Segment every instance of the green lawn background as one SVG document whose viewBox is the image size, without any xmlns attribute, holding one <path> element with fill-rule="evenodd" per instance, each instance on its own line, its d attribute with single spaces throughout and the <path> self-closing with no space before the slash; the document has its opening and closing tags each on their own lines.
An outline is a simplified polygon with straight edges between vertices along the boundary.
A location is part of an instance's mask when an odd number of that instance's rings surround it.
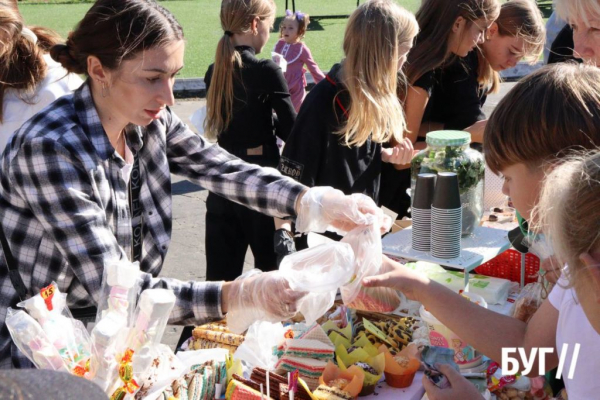
<svg viewBox="0 0 600 400">
<path fill-rule="evenodd" d="M 180 77 L 203 77 L 209 64 L 213 61 L 217 43 L 222 35 L 219 18 L 220 0 L 193 0 L 181 1 L 173 0 L 162 2 L 176 17 L 183 27 L 187 43 L 185 65 Z M 346 19 L 312 19 L 305 41 L 321 69 L 327 70 L 342 58 L 342 42 Z M 91 3 L 54 4 L 50 1 L 45 4 L 29 4 L 20 1 L 19 7 L 27 24 L 44 26 L 54 29 L 65 38 L 91 6 Z M 348 15 L 356 8 L 356 0 L 296 0 L 296 8 L 311 15 Z M 270 52 L 278 38 L 278 32 L 272 32 L 271 37 L 263 52 L 262 57 L 270 57 Z M 398 3 L 415 13 L 422 0 L 400 0 Z M 285 0 L 276 0 L 277 10 L 276 30 L 281 16 L 285 14 Z"/>
</svg>

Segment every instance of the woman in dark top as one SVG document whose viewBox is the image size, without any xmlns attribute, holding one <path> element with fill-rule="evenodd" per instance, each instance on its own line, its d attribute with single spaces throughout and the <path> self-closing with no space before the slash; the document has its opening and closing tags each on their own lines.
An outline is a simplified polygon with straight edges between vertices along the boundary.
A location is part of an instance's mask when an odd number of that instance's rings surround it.
<svg viewBox="0 0 600 400">
<path fill-rule="evenodd" d="M 545 34 L 544 18 L 533 0 L 514 0 L 502 4 L 499 17 L 489 28 L 486 33 L 486 41 L 465 57 L 457 60 L 446 68 L 435 70 L 431 80 L 425 83 L 417 81 L 416 86 L 422 84 L 429 91 L 429 101 L 425 110 L 419 136 L 424 136 L 428 131 L 443 129 L 467 130 L 472 134 L 472 142 L 481 142 L 486 119 L 483 108 L 487 95 L 498 91 L 500 82 L 499 72 L 515 66 L 523 57 L 535 63 L 543 50 Z"/>
<path fill-rule="evenodd" d="M 285 145 L 279 166 L 281 172 L 309 186 L 331 186 L 347 194 L 362 193 L 377 201 L 379 194 L 379 180 L 382 162 L 403 164 L 411 160 L 413 152 L 412 144 L 403 138 L 405 123 L 401 105 L 397 97 L 398 73 L 404 62 L 418 28 L 414 16 L 391 0 L 371 0 L 360 6 L 349 19 L 344 38 L 345 59 L 331 69 L 327 77 L 313 88 L 302 105 L 295 125 Z M 398 145 L 382 151 L 382 144 L 393 140 Z"/>
<path fill-rule="evenodd" d="M 423 143 L 417 143 L 418 136 L 423 116 L 435 81 L 435 73 L 442 65 L 450 63 L 458 56 L 465 56 L 480 43 L 484 41 L 484 31 L 498 15 L 499 7 L 497 0 L 424 0 L 416 15 L 420 30 L 413 48 L 408 55 L 408 59 L 405 68 L 406 77 L 409 84 L 407 89 L 398 91 L 405 110 L 407 126 L 406 135 L 415 145 L 415 149 L 424 148 Z M 380 203 L 402 216 L 407 215 L 411 200 L 405 192 L 410 186 L 410 163 L 405 165 L 392 167 L 387 165 L 382 168 Z"/>
<path fill-rule="evenodd" d="M 267 167 L 277 167 L 279 160 L 279 152 L 276 143 L 273 109 L 277 115 L 277 135 L 285 141 L 295 121 L 295 111 L 291 102 L 287 84 L 280 68 L 270 60 L 258 60 L 255 55 L 260 52 L 267 41 L 274 21 L 275 6 L 272 0 L 224 0 L 221 9 L 221 22 L 224 32 L 217 48 L 215 63 L 209 67 L 205 79 L 207 87 L 207 114 L 205 129 L 207 138 L 215 140 L 221 147 L 245 161 Z M 276 256 L 273 250 L 274 223 L 271 218 L 210 193 L 207 199 L 206 232 L 207 280 L 233 280 L 241 274 L 248 245 L 252 250 L 256 266 L 263 270 L 276 270 Z"/>
<path fill-rule="evenodd" d="M 421 30 L 416 40 L 416 44 L 409 54 L 406 66 L 406 73 L 409 85 L 407 92 L 402 93 L 406 115 L 408 131 L 408 135 L 415 144 L 417 140 L 427 105 L 432 96 L 434 86 L 437 80 L 438 71 L 446 65 L 450 65 L 459 57 L 465 57 L 474 49 L 485 41 L 485 33 L 498 16 L 500 8 L 497 0 L 424 0 L 416 16 Z"/>
</svg>

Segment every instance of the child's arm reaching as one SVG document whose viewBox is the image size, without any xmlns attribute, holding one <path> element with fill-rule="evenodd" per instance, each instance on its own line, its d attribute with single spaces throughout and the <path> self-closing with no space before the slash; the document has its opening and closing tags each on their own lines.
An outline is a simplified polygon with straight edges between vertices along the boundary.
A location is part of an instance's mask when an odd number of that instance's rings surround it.
<svg viewBox="0 0 600 400">
<path fill-rule="evenodd" d="M 417 274 L 408 268 L 384 256 L 383 263 L 388 273 L 363 279 L 363 285 L 370 287 L 382 286 L 394 288 L 403 292 L 409 299 L 418 301 L 441 322 L 463 340 L 493 360 L 501 363 L 503 347 L 524 348 L 528 358 L 532 348 L 549 347 L 556 349 L 556 334 L 558 319 L 558 310 L 547 300 L 542 304 L 529 323 L 488 310 L 474 303 L 436 282 Z M 555 352 L 546 356 L 545 366 L 548 371 L 558 365 L 558 358 Z M 538 372 L 537 359 L 532 371 Z M 519 365 L 523 368 L 522 360 Z"/>
<path fill-rule="evenodd" d="M 313 58 L 309 48 L 303 43 L 304 50 L 303 48 L 303 56 L 302 54 L 304 64 L 306 65 L 314 80 L 315 84 L 319 83 L 325 76 L 316 63 Z"/>
</svg>

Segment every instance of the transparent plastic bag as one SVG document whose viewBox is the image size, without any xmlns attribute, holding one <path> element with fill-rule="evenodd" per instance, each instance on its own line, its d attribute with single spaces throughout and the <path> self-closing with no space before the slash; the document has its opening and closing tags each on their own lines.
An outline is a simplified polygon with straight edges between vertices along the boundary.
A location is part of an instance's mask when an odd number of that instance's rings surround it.
<svg viewBox="0 0 600 400">
<path fill-rule="evenodd" d="M 92 345 L 90 336 L 82 322 L 74 319 L 66 303 L 66 294 L 60 292 L 55 282 L 48 286 L 41 289 L 39 294 L 17 304 L 17 306 L 25 309 L 39 324 L 47 339 L 60 354 L 67 369 L 71 373 L 89 378 L 88 364 L 92 353 Z M 31 344 L 34 351 L 36 344 Z"/>
<path fill-rule="evenodd" d="M 69 372 L 59 352 L 50 341 L 48 337 L 38 322 L 23 310 L 15 310 L 10 307 L 7 311 L 6 325 L 14 342 L 21 352 L 38 368 L 58 371 Z"/>
<path fill-rule="evenodd" d="M 308 325 L 312 324 L 333 306 L 338 288 L 351 280 L 354 270 L 355 259 L 353 251 L 350 245 L 346 243 L 331 242 L 291 254 L 283 259 L 279 269 L 287 280 L 292 290 L 309 293 L 298 302 L 298 309 L 304 317 Z"/>
<path fill-rule="evenodd" d="M 349 307 L 360 310 L 387 313 L 397 310 L 402 300 L 394 289 L 381 287 L 369 288 L 362 286 L 362 280 L 366 277 L 386 273 L 382 266 L 382 248 L 379 218 L 372 216 L 370 224 L 357 227 L 348 233 L 340 242 L 347 243 L 352 247 L 355 257 L 355 264 L 354 273 L 351 282 L 341 287 L 342 301 Z"/>
<path fill-rule="evenodd" d="M 91 337 L 94 348 L 94 353 L 91 360 L 90 367 L 95 382 L 106 391 L 116 377 L 117 361 L 117 355 L 124 352 L 129 328 L 133 325 L 133 319 L 138 293 L 141 286 L 139 262 L 120 261 L 109 265 L 104 269 L 103 280 L 95 325 L 91 333 Z"/>
<path fill-rule="evenodd" d="M 513 314 L 513 317 L 527 323 L 533 316 L 543 302 L 545 290 L 544 287 L 540 281 L 525 285 L 521 291 L 515 302 L 515 306 Z"/>
</svg>

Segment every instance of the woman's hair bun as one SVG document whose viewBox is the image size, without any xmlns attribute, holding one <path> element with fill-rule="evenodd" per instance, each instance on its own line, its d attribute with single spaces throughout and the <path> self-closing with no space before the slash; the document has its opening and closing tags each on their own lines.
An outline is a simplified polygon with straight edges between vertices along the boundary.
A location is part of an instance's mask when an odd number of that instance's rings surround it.
<svg viewBox="0 0 600 400">
<path fill-rule="evenodd" d="M 73 73 L 82 74 L 86 73 L 86 66 L 81 63 L 80 61 L 73 57 L 69 46 L 65 44 L 58 44 L 53 46 L 50 50 L 50 54 L 53 59 L 58 62 L 69 72 Z"/>
</svg>

